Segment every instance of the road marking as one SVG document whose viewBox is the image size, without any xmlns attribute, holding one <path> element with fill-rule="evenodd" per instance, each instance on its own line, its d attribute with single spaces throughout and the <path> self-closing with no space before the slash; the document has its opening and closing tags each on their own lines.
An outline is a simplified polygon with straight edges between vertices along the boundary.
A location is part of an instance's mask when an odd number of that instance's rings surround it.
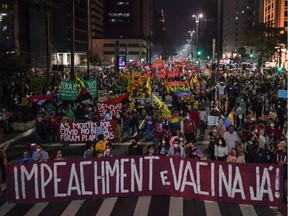
<svg viewBox="0 0 288 216">
<path fill-rule="evenodd" d="M 239 204 L 240 209 L 242 213 L 242 215 L 249 216 L 257 216 L 257 214 L 253 206 L 251 205 L 247 205 Z"/>
<path fill-rule="evenodd" d="M 73 201 L 69 203 L 69 204 L 62 214 L 60 215 L 63 216 L 72 216 L 76 215 L 76 214 L 82 205 L 85 201 L 86 200 L 73 200 Z"/>
<path fill-rule="evenodd" d="M 221 214 L 219 206 L 217 202 L 209 201 L 204 201 L 205 209 L 206 211 L 206 215 L 221 216 Z"/>
<path fill-rule="evenodd" d="M 25 215 L 25 216 L 38 215 L 44 210 L 49 203 L 50 202 L 46 202 L 44 203 L 38 203 L 33 206 Z"/>
<path fill-rule="evenodd" d="M 104 200 L 101 206 L 96 215 L 97 216 L 110 215 L 117 200 L 117 197 L 111 197 L 113 198 L 108 198 L 104 199 Z"/>
<path fill-rule="evenodd" d="M 132 215 L 137 216 L 146 216 L 148 215 L 149 207 L 151 200 L 151 196 L 140 196 L 139 198 L 138 196 L 138 200 L 136 206 L 134 210 L 134 214 Z"/>
<path fill-rule="evenodd" d="M 2 192 L 7 188 L 7 184 L 6 183 L 2 183 L 4 184 L 1 184 L 1 188 Z"/>
<path fill-rule="evenodd" d="M 178 197 L 174 197 L 170 196 L 169 211 L 169 216 L 175 216 L 173 215 L 182 216 L 184 212 L 183 211 L 183 198 Z"/>
<path fill-rule="evenodd" d="M 3 216 L 11 210 L 16 204 L 15 203 L 11 203 L 5 202 L 0 208 L 0 216 Z"/>
</svg>

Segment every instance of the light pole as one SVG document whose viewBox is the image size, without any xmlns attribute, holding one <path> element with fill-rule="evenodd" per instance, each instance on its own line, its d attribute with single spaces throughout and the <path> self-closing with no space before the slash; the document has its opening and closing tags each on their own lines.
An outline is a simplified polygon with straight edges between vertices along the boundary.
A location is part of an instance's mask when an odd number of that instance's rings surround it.
<svg viewBox="0 0 288 216">
<path fill-rule="evenodd" d="M 195 16 L 196 26 L 196 46 L 195 44 L 196 48 L 197 51 L 198 47 L 198 38 L 199 34 L 198 36 L 199 32 L 198 34 L 199 24 L 200 17 L 201 18 L 204 16 L 202 14 L 194 15 L 193 13 L 192 17 L 194 18 Z"/>
<path fill-rule="evenodd" d="M 190 40 L 191 46 L 191 57 L 195 57 L 193 55 L 193 36 L 195 32 L 194 30 L 192 31 L 188 31 L 189 34 L 191 38 Z"/>
</svg>

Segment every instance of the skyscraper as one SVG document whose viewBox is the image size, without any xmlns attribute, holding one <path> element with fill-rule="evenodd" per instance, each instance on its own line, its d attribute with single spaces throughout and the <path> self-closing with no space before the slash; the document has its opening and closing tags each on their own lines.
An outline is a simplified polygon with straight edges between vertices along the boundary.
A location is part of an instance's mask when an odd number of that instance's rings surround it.
<svg viewBox="0 0 288 216">
<path fill-rule="evenodd" d="M 223 3 L 223 53 L 225 57 L 230 58 L 233 52 L 237 52 L 237 50 L 244 45 L 243 42 L 245 32 L 249 26 L 251 26 L 258 22 L 259 18 L 257 17 L 260 12 L 256 9 L 259 8 L 258 0 L 224 0 Z"/>
<path fill-rule="evenodd" d="M 263 22 L 272 24 L 275 27 L 285 27 L 285 30 L 288 31 L 288 0 L 263 0 Z"/>
</svg>

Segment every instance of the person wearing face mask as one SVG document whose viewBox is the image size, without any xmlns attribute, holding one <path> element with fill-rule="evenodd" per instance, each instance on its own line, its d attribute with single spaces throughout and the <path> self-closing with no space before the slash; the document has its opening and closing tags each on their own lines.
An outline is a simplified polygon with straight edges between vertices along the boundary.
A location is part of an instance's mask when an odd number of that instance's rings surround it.
<svg viewBox="0 0 288 216">
<path fill-rule="evenodd" d="M 44 151 L 42 148 L 42 146 L 38 145 L 36 147 L 36 151 L 34 151 L 32 157 L 33 161 L 38 162 L 44 162 L 48 160 L 49 160 L 49 156 L 48 152 Z"/>
<path fill-rule="evenodd" d="M 25 149 L 23 152 L 23 158 L 20 159 L 18 163 L 21 164 L 33 163 L 33 160 L 30 155 L 29 151 Z"/>
<path fill-rule="evenodd" d="M 228 148 L 225 142 L 224 138 L 220 137 L 219 137 L 216 143 L 218 143 L 215 146 L 214 152 L 215 160 L 218 161 L 225 161 L 228 155 Z"/>
<path fill-rule="evenodd" d="M 158 144 L 156 148 L 156 153 L 157 155 L 161 155 L 164 156 L 168 154 L 168 150 L 170 146 L 169 143 L 169 141 L 168 143 L 164 137 L 162 139 L 158 141 Z"/>
<path fill-rule="evenodd" d="M 195 122 L 191 117 L 189 113 L 187 113 L 186 119 L 184 121 L 184 128 L 183 126 L 184 131 L 184 135 L 186 140 L 191 140 L 195 141 L 196 139 L 196 127 Z"/>
<path fill-rule="evenodd" d="M 107 145 L 106 148 L 106 150 L 104 152 L 103 157 L 111 157 L 114 155 L 111 154 L 112 146 L 111 145 Z"/>
<path fill-rule="evenodd" d="M 143 155 L 143 151 L 142 147 L 138 145 L 138 139 L 137 137 L 133 137 L 131 141 L 132 143 L 133 144 L 129 145 L 128 150 L 128 155 Z"/>
<path fill-rule="evenodd" d="M 210 131 L 208 135 L 209 145 L 210 158 L 212 160 L 214 160 L 214 150 L 215 146 L 217 143 L 217 141 L 219 137 L 219 133 L 217 131 L 217 126 L 213 126 L 211 131 Z"/>
<path fill-rule="evenodd" d="M 274 151 L 273 160 L 274 164 L 278 164 L 283 167 L 283 200 L 286 205 L 287 203 L 287 167 L 287 151 L 285 147 L 287 147 L 286 141 L 285 140 L 281 140 L 277 145 L 277 149 Z"/>
<path fill-rule="evenodd" d="M 170 146 L 168 153 L 170 155 L 168 156 L 184 157 L 185 157 L 185 151 L 183 147 L 181 146 L 180 145 L 180 140 L 179 138 L 175 138 L 173 142 L 173 146 Z"/>
<path fill-rule="evenodd" d="M 109 141 L 105 139 L 103 134 L 99 134 L 101 135 L 98 135 L 98 141 L 95 145 L 95 154 L 97 158 L 102 157 L 103 157 L 103 154 L 106 149 L 107 144 L 108 146 Z"/>
<path fill-rule="evenodd" d="M 230 155 L 232 148 L 234 148 L 238 142 L 238 136 L 236 131 L 234 131 L 234 129 L 233 125 L 230 125 L 228 129 L 228 131 L 226 131 L 223 135 L 223 137 L 228 148 L 228 152 Z"/>
<path fill-rule="evenodd" d="M 246 163 L 268 163 L 268 158 L 265 150 L 261 148 L 260 149 L 259 142 L 256 140 L 254 140 L 253 143 L 253 148 L 249 149 L 249 150 L 245 155 L 245 159 Z"/>
</svg>

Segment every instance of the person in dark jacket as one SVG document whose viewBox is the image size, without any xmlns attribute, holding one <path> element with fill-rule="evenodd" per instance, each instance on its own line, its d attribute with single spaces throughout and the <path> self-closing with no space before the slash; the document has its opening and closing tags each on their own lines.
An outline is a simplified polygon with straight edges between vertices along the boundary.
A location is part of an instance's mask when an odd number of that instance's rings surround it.
<svg viewBox="0 0 288 216">
<path fill-rule="evenodd" d="M 128 155 L 143 155 L 143 148 L 142 150 L 141 146 L 138 145 L 138 139 L 137 137 L 133 137 L 131 141 L 133 142 L 131 143 L 133 144 L 129 145 L 128 151 Z"/>
<path fill-rule="evenodd" d="M 252 148 L 247 151 L 249 152 L 245 154 L 245 159 L 246 163 L 268 163 L 268 160 L 267 155 L 265 150 L 259 147 L 259 142 L 258 140 L 254 140 L 253 143 L 253 148 Z"/>
</svg>

